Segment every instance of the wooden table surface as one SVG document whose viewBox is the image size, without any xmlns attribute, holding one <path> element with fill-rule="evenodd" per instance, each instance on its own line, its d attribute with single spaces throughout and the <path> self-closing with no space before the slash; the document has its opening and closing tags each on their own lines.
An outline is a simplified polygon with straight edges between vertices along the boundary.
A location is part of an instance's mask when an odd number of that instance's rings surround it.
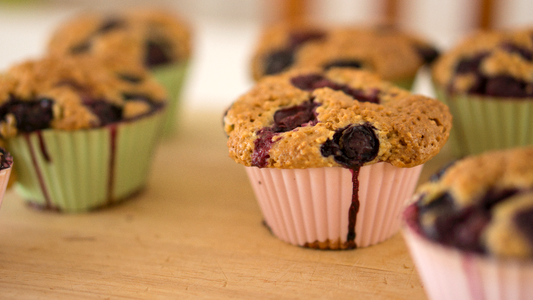
<svg viewBox="0 0 533 300">
<path fill-rule="evenodd" d="M 146 188 L 141 195 L 109 208 L 82 214 L 66 214 L 38 211 L 28 207 L 14 191 L 8 191 L 0 210 L 0 299 L 292 299 L 427 299 L 400 233 L 380 244 L 366 248 L 344 251 L 324 251 L 301 248 L 287 244 L 275 238 L 262 224 L 262 217 L 243 167 L 228 159 L 220 113 L 190 113 L 183 116 L 179 131 L 173 138 L 163 141 L 156 152 L 153 168 Z M 425 165 L 421 182 L 441 164 L 438 158 Z"/>
</svg>

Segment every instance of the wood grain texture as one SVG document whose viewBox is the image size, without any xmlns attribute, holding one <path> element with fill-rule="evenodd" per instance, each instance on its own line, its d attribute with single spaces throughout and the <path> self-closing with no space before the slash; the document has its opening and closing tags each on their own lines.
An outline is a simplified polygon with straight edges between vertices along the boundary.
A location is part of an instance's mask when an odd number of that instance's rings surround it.
<svg viewBox="0 0 533 300">
<path fill-rule="evenodd" d="M 0 211 L 0 299 L 272 299 L 427 299 L 401 236 L 397 234 L 390 240 L 372 247 L 350 251 L 320 251 L 301 248 L 289 245 L 273 237 L 261 223 L 262 217 L 243 168 L 228 158 L 220 113 L 212 114 L 190 114 L 182 120 L 180 133 L 172 139 L 164 141 L 157 151 L 151 176 L 144 193 L 135 198 L 109 208 L 88 213 L 71 215 L 39 211 L 29 208 L 12 190 L 7 193 Z M 423 178 L 436 168 L 428 165 Z"/>
</svg>

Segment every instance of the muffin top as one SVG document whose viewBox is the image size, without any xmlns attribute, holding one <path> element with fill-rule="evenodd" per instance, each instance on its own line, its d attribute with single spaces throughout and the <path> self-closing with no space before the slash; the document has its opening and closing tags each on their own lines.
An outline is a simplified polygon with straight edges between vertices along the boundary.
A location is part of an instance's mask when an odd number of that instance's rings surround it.
<svg viewBox="0 0 533 300">
<path fill-rule="evenodd" d="M 134 73 L 122 73 L 114 67 L 110 67 L 91 57 L 78 58 L 72 57 L 47 57 L 39 60 L 29 61 L 14 66 L 5 73 L 0 75 L 0 137 L 5 138 L 13 137 L 19 133 L 25 133 L 50 128 L 65 130 L 72 130 L 99 127 L 117 122 L 135 119 L 161 109 L 165 105 L 166 93 L 145 70 L 141 69 Z"/>
<path fill-rule="evenodd" d="M 224 127 L 228 137 L 229 156 L 237 162 L 246 166 L 281 168 L 306 168 L 340 166 L 353 168 L 378 162 L 388 162 L 398 167 L 412 167 L 423 163 L 438 153 L 447 140 L 451 126 L 451 116 L 447 107 L 436 100 L 419 95 L 414 95 L 387 82 L 381 81 L 377 76 L 365 71 L 342 68 L 333 68 L 325 72 L 318 68 L 308 68 L 290 71 L 276 76 L 266 76 L 250 91 L 233 103 L 224 116 Z"/>
<path fill-rule="evenodd" d="M 384 80 L 407 80 L 414 77 L 419 67 L 434 60 L 438 55 L 437 50 L 427 43 L 415 37 L 387 27 L 371 28 L 330 27 L 308 24 L 279 24 L 264 30 L 254 53 L 252 61 L 252 71 L 254 79 L 257 80 L 266 75 L 276 74 L 294 67 L 319 67 L 326 70 L 333 67 L 342 67 L 368 70 L 378 73 Z"/>
<path fill-rule="evenodd" d="M 435 62 L 433 70 L 433 77 L 436 84 L 452 93 L 461 93 L 483 95 L 498 97 L 533 97 L 533 28 L 513 31 L 490 31 L 478 32 L 469 36 L 461 43 L 443 55 Z"/>
<path fill-rule="evenodd" d="M 55 55 L 93 55 L 108 61 L 125 65 L 135 64 L 149 68 L 185 61 L 189 58 L 191 49 L 189 27 L 180 19 L 166 11 L 150 9 L 132 9 L 120 13 L 110 14 L 98 12 L 89 12 L 76 16 L 62 24 L 53 34 L 48 46 L 49 52 Z"/>
<path fill-rule="evenodd" d="M 453 164 L 433 177 L 431 181 L 420 187 L 417 193 L 418 224 L 422 234 L 432 240 L 464 250 L 504 257 L 529 258 L 533 257 L 533 147 L 527 147 L 486 153 L 464 159 Z"/>
</svg>

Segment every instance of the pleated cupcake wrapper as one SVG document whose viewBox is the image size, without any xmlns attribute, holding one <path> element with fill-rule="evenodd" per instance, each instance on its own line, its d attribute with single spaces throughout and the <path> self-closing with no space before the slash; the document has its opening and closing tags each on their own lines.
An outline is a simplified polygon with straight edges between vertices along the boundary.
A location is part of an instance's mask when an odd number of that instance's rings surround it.
<svg viewBox="0 0 533 300">
<path fill-rule="evenodd" d="M 451 154 L 455 157 L 459 158 L 464 156 L 463 150 L 461 146 L 461 141 L 458 136 L 457 131 L 463 126 L 458 125 L 459 121 L 456 116 L 457 114 L 455 110 L 450 106 L 449 99 L 444 91 L 440 88 L 438 88 L 434 83 L 434 89 L 438 100 L 439 100 L 443 103 L 448 106 L 453 117 L 453 125 L 451 130 L 449 136 L 448 140 L 445 146 L 451 150 Z"/>
<path fill-rule="evenodd" d="M 150 116 L 130 122 L 124 122 L 96 129 L 70 131 L 48 130 L 22 135 L 9 140 L 9 149 L 15 160 L 18 174 L 17 190 L 23 198 L 41 207 L 68 212 L 80 212 L 111 204 L 132 195 L 145 185 L 155 146 L 159 136 L 163 112 L 159 112 Z"/>
<path fill-rule="evenodd" d="M 5 194 L 5 193 L 9 180 L 13 165 L 12 166 L 6 169 L 0 171 L 0 206 L 2 202 Z"/>
<path fill-rule="evenodd" d="M 446 96 L 445 92 L 441 90 L 438 93 L 439 97 L 449 106 L 454 118 L 454 133 L 456 142 L 461 154 L 466 155 L 479 154 L 488 150 L 505 149 L 529 145 L 533 145 L 533 126 L 531 122 L 533 115 L 533 99 L 514 99 L 508 98 L 482 97 L 470 95 L 458 95 Z"/>
<path fill-rule="evenodd" d="M 318 243 L 332 249 L 341 248 L 347 240 L 349 221 L 349 209 L 352 202 L 352 174 L 350 170 L 336 167 L 304 169 L 282 169 L 246 167 L 250 180 L 266 222 L 275 236 L 288 243 L 301 246 Z M 357 216 L 355 230 L 356 236 L 355 240 L 357 247 L 364 247 L 378 243 L 389 238 L 398 231 L 401 222 L 400 215 L 407 201 L 412 195 L 418 180 L 422 165 L 412 168 L 398 168 L 386 163 L 378 163 L 373 165 L 361 167 L 359 177 L 359 195 L 360 207 Z"/>
<path fill-rule="evenodd" d="M 474 254 L 470 254 L 436 244 L 421 236 L 407 225 L 402 231 L 422 282 L 429 299 L 434 300 L 526 300 L 533 299 L 533 263 L 529 262 L 508 260 L 499 260 Z"/>
<path fill-rule="evenodd" d="M 181 98 L 181 92 L 188 68 L 188 62 L 186 61 L 166 66 L 160 66 L 151 70 L 152 74 L 159 83 L 166 89 L 168 96 L 168 101 L 162 128 L 164 135 L 169 135 L 175 130 L 176 120 L 178 112 L 179 103 Z"/>
</svg>

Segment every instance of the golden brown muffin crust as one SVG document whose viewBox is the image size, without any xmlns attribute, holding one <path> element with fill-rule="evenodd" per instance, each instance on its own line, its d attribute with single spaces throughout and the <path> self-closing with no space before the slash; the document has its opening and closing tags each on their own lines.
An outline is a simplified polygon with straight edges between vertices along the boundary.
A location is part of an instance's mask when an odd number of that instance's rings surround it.
<svg viewBox="0 0 533 300">
<path fill-rule="evenodd" d="M 128 73 L 122 74 L 115 66 L 110 67 L 93 58 L 88 57 L 82 58 L 67 57 L 63 58 L 55 57 L 47 57 L 39 60 L 27 61 L 14 66 L 0 77 L 0 107 L 8 105 L 10 101 L 39 101 L 39 99 L 49 99 L 53 101 L 53 118 L 49 128 L 68 130 L 73 130 L 101 126 L 98 117 L 83 103 L 88 99 L 110 103 L 124 110 L 123 119 L 133 118 L 148 112 L 149 107 L 143 106 L 145 101 L 139 101 L 135 99 L 127 99 L 127 95 L 145 97 L 156 103 L 164 104 L 166 97 L 165 90 L 152 79 L 146 71 L 139 69 L 135 73 L 128 69 Z M 17 128 L 15 115 L 8 113 L 0 122 L 0 135 L 5 138 L 17 135 Z M 124 80 L 122 76 L 128 76 L 129 80 Z"/>
<path fill-rule="evenodd" d="M 313 125 L 308 125 L 274 135 L 266 167 L 283 168 L 304 168 L 342 166 L 331 156 L 324 157 L 321 153 L 321 147 L 327 140 L 331 140 L 337 131 L 350 125 L 367 123 L 372 125 L 379 143 L 378 155 L 367 164 L 379 162 L 388 162 L 398 167 L 411 167 L 424 163 L 438 153 L 447 140 L 451 126 L 451 116 L 446 106 L 435 100 L 419 95 L 414 95 L 387 82 L 382 81 L 376 76 L 364 71 L 334 68 L 326 72 L 316 68 L 308 68 L 288 72 L 277 76 L 268 76 L 261 80 L 252 90 L 241 97 L 230 107 L 224 118 L 224 128 L 229 137 L 228 144 L 230 157 L 240 164 L 251 167 L 255 144 L 259 130 L 273 125 L 275 113 L 281 109 L 297 106 L 314 99 L 317 123 Z M 294 77 L 320 73 L 333 83 L 345 85 L 366 95 L 376 95 L 380 100 L 379 104 L 359 101 L 341 91 L 337 91 L 327 87 L 308 91 L 297 88 L 290 82 Z"/>
<path fill-rule="evenodd" d="M 298 23 L 300 24 L 277 24 L 264 30 L 255 49 L 252 61 L 252 75 L 256 81 L 265 75 L 265 62 L 268 55 L 277 50 L 287 48 L 291 41 L 291 34 L 323 33 L 323 37 L 311 40 L 305 43 L 295 51 L 294 63 L 290 66 L 294 68 L 309 67 L 323 67 L 329 63 L 340 60 L 347 61 L 355 61 L 360 63 L 362 69 L 375 72 L 385 80 L 394 80 L 399 81 L 413 78 L 420 66 L 424 65 L 424 60 L 417 50 L 417 46 L 426 49 L 433 49 L 429 44 L 416 37 L 388 28 L 362 28 L 330 27 L 318 25 Z"/>
<path fill-rule="evenodd" d="M 523 30 L 505 31 L 483 31 L 474 33 L 468 36 L 460 43 L 449 51 L 443 54 L 435 63 L 432 72 L 434 81 L 438 86 L 449 89 L 458 93 L 467 93 L 476 83 L 476 75 L 480 74 L 485 77 L 508 76 L 529 83 L 533 83 L 533 62 L 531 58 L 525 57 L 518 52 L 523 51 L 528 52 L 533 56 L 533 29 L 521 29 Z M 458 71 L 458 66 L 463 62 L 474 59 L 483 55 L 481 61 L 476 71 Z"/>
<path fill-rule="evenodd" d="M 190 27 L 178 17 L 164 10 L 135 8 L 118 13 L 87 12 L 76 16 L 62 24 L 54 33 L 49 41 L 48 52 L 57 55 L 93 55 L 112 63 L 119 63 L 127 66 L 136 63 L 140 66 L 144 65 L 147 52 L 146 45 L 147 39 L 164 40 L 171 62 L 186 61 L 190 57 L 191 49 Z M 117 26 L 112 30 L 103 30 L 107 26 Z"/>
</svg>

